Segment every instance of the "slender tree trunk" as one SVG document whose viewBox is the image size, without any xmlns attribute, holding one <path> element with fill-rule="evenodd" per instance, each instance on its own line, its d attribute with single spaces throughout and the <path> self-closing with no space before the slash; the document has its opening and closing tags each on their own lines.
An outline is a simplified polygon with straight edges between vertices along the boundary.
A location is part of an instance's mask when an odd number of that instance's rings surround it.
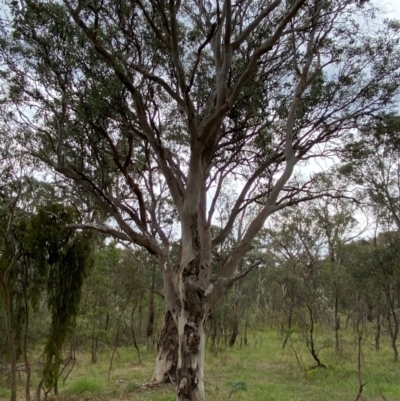
<svg viewBox="0 0 400 401">
<path fill-rule="evenodd" d="M 385 287 L 386 296 L 389 308 L 388 319 L 389 329 L 391 337 L 391 345 L 393 352 L 393 357 L 395 363 L 398 359 L 397 338 L 399 329 L 399 324 L 394 303 L 394 295 L 392 295 L 389 287 Z M 393 318 L 393 323 L 392 321 Z"/>
<path fill-rule="evenodd" d="M 112 370 L 114 357 L 118 346 L 119 339 L 120 323 L 120 319 L 118 319 L 117 328 L 116 334 L 113 346 L 112 354 L 110 360 L 109 368 L 108 373 L 108 381 L 110 381 L 111 377 L 111 372 Z"/>
<path fill-rule="evenodd" d="M 375 342 L 374 347 L 375 345 L 375 349 L 378 353 L 380 350 L 380 346 L 381 328 L 381 322 L 380 309 L 378 309 L 378 312 L 376 320 L 375 338 Z"/>
<path fill-rule="evenodd" d="M 248 321 L 248 309 L 246 309 L 245 321 L 244 332 L 244 337 L 243 341 L 244 345 L 247 345 L 248 341 L 247 337 Z"/>
<path fill-rule="evenodd" d="M 229 347 L 233 347 L 236 341 L 236 339 L 239 333 L 239 326 L 240 312 L 239 314 L 240 307 L 239 303 L 241 290 L 239 286 L 240 286 L 240 283 L 238 283 L 236 297 L 232 307 L 233 313 L 233 318 L 232 331 L 229 337 L 228 342 Z"/>
<path fill-rule="evenodd" d="M 138 358 L 140 364 L 143 364 L 139 347 L 137 342 L 136 335 L 134 327 L 134 313 L 137 305 L 136 303 L 132 309 L 130 319 L 130 326 L 133 342 L 135 348 L 137 352 Z"/>
<path fill-rule="evenodd" d="M 30 387 L 31 371 L 27 353 L 27 342 L 29 322 L 29 311 L 27 295 L 26 288 L 28 278 L 27 275 L 27 271 L 25 267 L 24 275 L 25 283 L 24 282 L 23 292 L 24 300 L 25 318 L 24 331 L 23 336 L 22 349 L 25 368 L 26 374 L 25 391 L 25 395 L 26 401 L 31 401 L 30 391 Z"/>
<path fill-rule="evenodd" d="M 91 361 L 93 364 L 97 362 L 98 358 L 98 337 L 96 334 L 96 328 L 94 323 L 93 325 L 92 336 L 91 355 Z"/>
<path fill-rule="evenodd" d="M 229 347 L 233 347 L 236 341 L 236 339 L 239 333 L 239 323 L 238 318 L 236 315 L 234 319 L 231 335 L 229 337 L 228 343 Z"/>
<path fill-rule="evenodd" d="M 94 320 L 93 324 L 92 333 L 91 352 L 91 361 L 93 364 L 97 362 L 98 358 L 98 337 L 96 333 L 96 321 Z M 97 295 L 95 298 L 95 303 L 93 308 L 93 312 L 97 310 Z M 100 319 L 100 328 L 101 326 L 101 317 Z"/>
<path fill-rule="evenodd" d="M 337 279 L 335 283 L 334 304 L 334 320 L 335 340 L 335 352 L 336 354 L 340 352 L 339 335 L 340 326 L 339 311 L 339 305 L 338 288 L 338 284 Z"/>
<path fill-rule="evenodd" d="M 214 319 L 213 318 L 211 325 L 211 348 L 215 353 L 215 346 L 217 335 L 217 321 Z"/>
<path fill-rule="evenodd" d="M 17 379 L 16 356 L 14 340 L 12 329 L 11 313 L 10 300 L 10 296 L 8 286 L 8 282 L 3 279 L 1 281 L 3 292 L 3 302 L 5 313 L 5 322 L 7 339 L 10 356 L 10 384 L 11 394 L 10 401 L 16 401 L 17 395 Z"/>
<path fill-rule="evenodd" d="M 235 343 L 236 339 L 239 333 L 240 310 L 240 303 L 242 291 L 242 280 L 240 280 L 236 283 L 235 288 L 236 296 L 232 307 L 233 311 L 233 325 L 231 335 L 229 336 L 228 345 L 232 348 Z M 238 273 L 242 273 L 243 269 L 243 265 L 241 260 L 238 269 Z"/>
<path fill-rule="evenodd" d="M 362 348 L 363 332 L 364 330 L 360 314 L 357 320 L 357 327 L 356 325 L 357 333 L 357 372 L 359 388 L 358 391 L 355 401 L 358 401 L 361 397 L 364 388 L 367 382 L 363 383 L 362 378 Z M 361 323 L 361 329 L 360 326 L 360 321 Z"/>
<path fill-rule="evenodd" d="M 35 396 L 35 401 L 40 401 L 41 399 L 41 395 L 43 383 L 43 379 L 41 379 L 36 389 Z"/>
<path fill-rule="evenodd" d="M 139 303 L 138 315 L 137 324 L 137 334 L 140 339 L 142 335 L 142 329 L 143 315 L 143 311 L 142 298 L 141 296 Z"/>
<path fill-rule="evenodd" d="M 394 323 L 394 333 L 392 337 L 392 346 L 394 357 L 394 362 L 397 362 L 398 360 L 398 354 L 397 343 L 398 329 L 398 325 L 397 318 L 394 318 L 395 322 Z"/>
<path fill-rule="evenodd" d="M 318 356 L 318 354 L 315 348 L 314 331 L 314 329 L 315 317 L 311 307 L 308 307 L 310 321 L 309 332 L 309 340 L 307 344 L 307 347 L 315 361 L 316 361 L 317 365 L 316 367 L 326 368 L 326 367 L 321 361 Z"/>
<path fill-rule="evenodd" d="M 146 340 L 147 346 L 149 349 L 150 344 L 154 344 L 153 343 L 152 341 L 154 332 L 155 310 L 155 305 L 154 301 L 155 295 L 155 265 L 153 265 L 152 278 L 150 290 L 149 306 L 148 308 L 149 312 L 147 325 L 146 332 Z"/>
<path fill-rule="evenodd" d="M 15 267 L 19 256 L 15 246 L 15 251 L 11 261 L 0 280 L 3 292 L 3 302 L 5 313 L 5 321 L 7 340 L 9 349 L 10 357 L 10 384 L 11 394 L 10 401 L 16 401 L 17 393 L 17 379 L 16 356 L 14 338 L 12 331 L 11 304 L 10 299 L 9 286 L 8 288 L 10 274 Z"/>
<path fill-rule="evenodd" d="M 118 315 L 116 319 L 117 321 L 117 328 L 115 336 L 112 354 L 110 361 L 110 363 L 108 375 L 108 380 L 110 380 L 111 376 L 111 372 L 113 364 L 113 360 L 119 344 L 119 338 L 121 326 L 121 321 L 123 320 L 123 316 L 127 308 L 129 303 L 132 296 L 132 292 L 131 292 L 126 300 L 125 304 L 120 312 L 119 317 Z"/>
<path fill-rule="evenodd" d="M 106 316 L 105 329 L 104 327 L 105 331 L 108 331 L 109 321 L 109 311 L 108 310 Z"/>
<path fill-rule="evenodd" d="M 292 323 L 293 307 L 293 301 L 291 301 L 290 305 L 288 318 L 287 329 L 284 340 L 282 345 L 282 349 L 284 349 L 291 334 Z"/>
</svg>

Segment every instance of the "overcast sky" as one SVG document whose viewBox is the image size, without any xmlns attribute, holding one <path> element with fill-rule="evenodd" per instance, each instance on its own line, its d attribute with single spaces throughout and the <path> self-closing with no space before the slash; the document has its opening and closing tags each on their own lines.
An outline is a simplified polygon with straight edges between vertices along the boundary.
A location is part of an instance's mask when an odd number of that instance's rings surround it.
<svg viewBox="0 0 400 401">
<path fill-rule="evenodd" d="M 377 7 L 382 8 L 388 13 L 388 17 L 399 19 L 400 19 L 400 0 L 390 0 L 386 1 L 378 0 L 374 0 L 372 1 Z"/>
</svg>

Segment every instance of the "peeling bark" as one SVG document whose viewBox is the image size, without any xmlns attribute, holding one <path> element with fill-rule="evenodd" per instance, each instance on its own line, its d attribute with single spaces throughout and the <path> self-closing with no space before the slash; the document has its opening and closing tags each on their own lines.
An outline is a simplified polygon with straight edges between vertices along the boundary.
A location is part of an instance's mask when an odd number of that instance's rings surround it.
<svg viewBox="0 0 400 401">
<path fill-rule="evenodd" d="M 170 382 L 175 383 L 176 379 L 176 373 L 178 362 L 178 333 L 176 324 L 170 311 L 166 311 L 164 318 L 164 322 L 157 345 L 157 355 L 155 363 L 155 366 L 151 380 L 158 383 L 163 383 Z"/>
<path fill-rule="evenodd" d="M 178 323 L 179 348 L 178 355 L 177 386 L 177 399 L 180 401 L 204 401 L 204 369 L 205 347 L 205 326 L 207 319 L 207 315 L 203 312 L 203 308 L 201 292 L 192 287 L 195 287 L 187 283 L 185 290 L 186 299 L 184 300 L 183 305 L 177 317 Z"/>
<path fill-rule="evenodd" d="M 184 316 L 178 316 L 179 326 L 179 357 L 178 364 L 177 397 L 178 401 L 204 401 L 204 368 L 205 346 L 205 333 L 204 329 L 205 319 L 200 319 L 197 325 L 190 321 Z"/>
</svg>

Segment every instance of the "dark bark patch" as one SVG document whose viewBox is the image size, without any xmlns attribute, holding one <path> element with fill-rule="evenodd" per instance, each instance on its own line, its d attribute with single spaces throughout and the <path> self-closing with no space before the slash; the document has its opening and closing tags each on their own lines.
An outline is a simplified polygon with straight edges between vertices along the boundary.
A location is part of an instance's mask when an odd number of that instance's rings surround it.
<svg viewBox="0 0 400 401">
<path fill-rule="evenodd" d="M 200 337 L 197 329 L 194 325 L 190 324 L 186 324 L 184 328 L 184 332 L 187 348 L 190 353 L 196 353 L 198 352 L 198 348 L 200 341 Z"/>
<path fill-rule="evenodd" d="M 204 291 L 196 286 L 191 284 L 187 282 L 185 287 L 185 302 L 184 307 L 188 317 L 189 321 L 194 322 L 201 321 L 204 313 L 203 308 Z"/>
<path fill-rule="evenodd" d="M 181 369 L 180 374 L 180 379 L 177 387 L 177 391 L 178 399 L 181 401 L 183 400 L 192 401 L 193 399 L 192 395 L 197 391 L 197 379 L 198 369 L 194 369 L 190 367 L 185 368 Z M 190 364 L 190 357 L 187 355 L 188 361 Z"/>
</svg>

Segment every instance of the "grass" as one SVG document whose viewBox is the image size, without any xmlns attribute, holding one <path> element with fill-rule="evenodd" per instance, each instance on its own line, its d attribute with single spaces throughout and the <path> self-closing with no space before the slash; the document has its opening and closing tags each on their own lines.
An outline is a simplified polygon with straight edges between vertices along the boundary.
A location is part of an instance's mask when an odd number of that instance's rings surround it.
<svg viewBox="0 0 400 401">
<path fill-rule="evenodd" d="M 357 350 L 350 336 L 343 338 L 341 355 L 334 355 L 331 343 L 320 351 L 320 357 L 327 369 L 313 369 L 313 362 L 300 336 L 295 333 L 285 350 L 281 350 L 282 338 L 273 331 L 256 331 L 250 335 L 247 346 L 228 348 L 221 351 L 216 355 L 208 350 L 206 358 L 205 380 L 206 396 L 208 401 L 240 400 L 255 401 L 333 401 L 354 400 L 358 391 L 357 370 Z M 97 364 L 91 364 L 88 354 L 79 354 L 75 369 L 64 383 L 60 382 L 59 389 L 62 401 L 88 400 L 95 401 L 171 401 L 175 400 L 174 386 L 170 385 L 158 386 L 151 389 L 143 389 L 141 384 L 150 378 L 154 361 L 154 352 L 143 352 L 143 365 L 138 364 L 133 348 L 120 348 L 116 354 L 110 380 L 107 380 L 110 355 L 103 353 Z M 400 401 L 400 363 L 393 363 L 390 348 L 383 343 L 382 350 L 377 354 L 370 342 L 364 341 L 363 346 L 363 361 L 362 380 L 366 383 L 361 400 L 368 401 Z M 0 386 L 0 400 L 7 400 L 8 392 Z M 21 382 L 21 395 L 23 394 Z"/>
<path fill-rule="evenodd" d="M 70 382 L 66 388 L 66 391 L 74 395 L 79 395 L 85 392 L 96 393 L 100 393 L 103 388 L 103 386 L 99 379 L 94 377 L 89 377 L 81 377 L 75 380 Z"/>
<path fill-rule="evenodd" d="M 7 400 L 11 397 L 10 396 L 11 393 L 9 389 L 4 387 L 0 384 L 0 400 Z"/>
</svg>

